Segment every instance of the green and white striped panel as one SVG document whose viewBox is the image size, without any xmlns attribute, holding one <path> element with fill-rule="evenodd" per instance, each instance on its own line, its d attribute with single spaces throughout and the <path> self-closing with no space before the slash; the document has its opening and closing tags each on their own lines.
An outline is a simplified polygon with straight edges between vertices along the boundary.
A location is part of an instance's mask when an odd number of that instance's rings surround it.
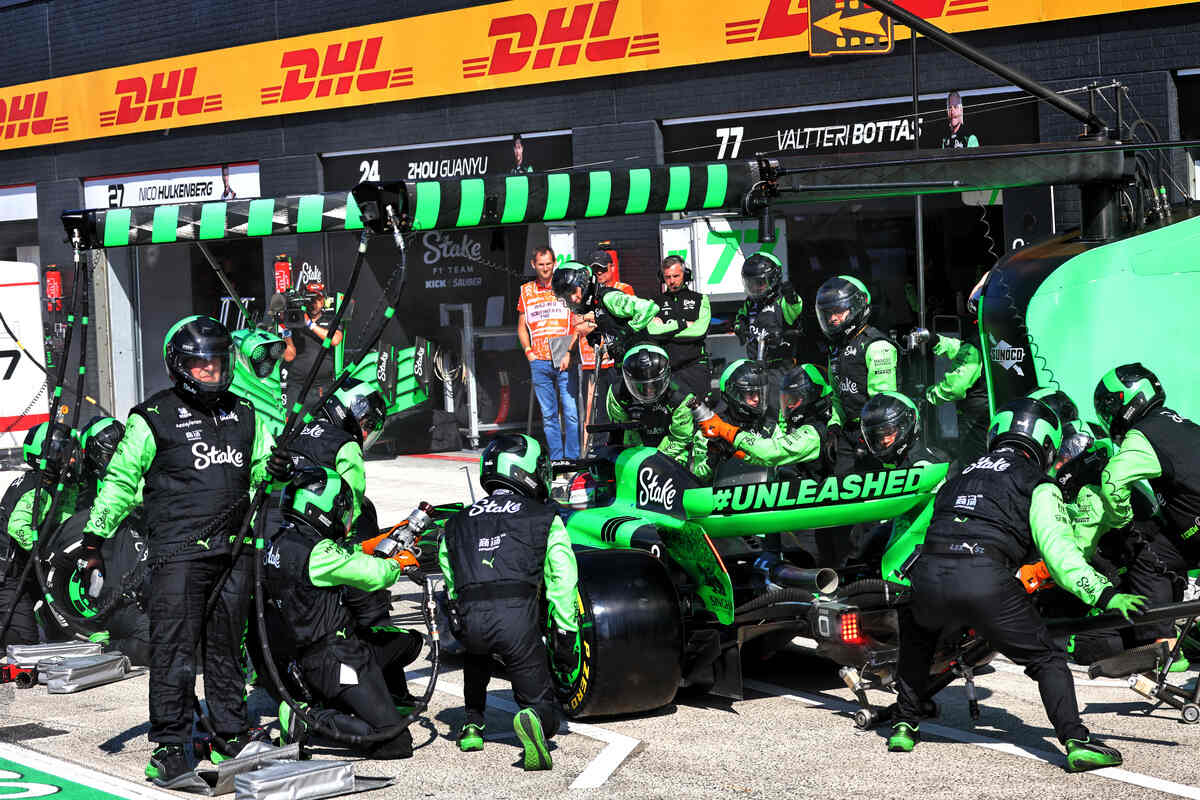
<svg viewBox="0 0 1200 800">
<path fill-rule="evenodd" d="M 84 211 L 85 239 L 100 247 L 118 247 L 181 242 L 247 238 L 274 235 L 359 230 L 363 227 L 358 207 L 347 192 L 189 204 Z M 64 222 L 70 237 L 72 220 L 64 214 Z"/>
<path fill-rule="evenodd" d="M 742 196 L 757 179 L 749 162 L 735 162 L 625 169 L 606 169 L 407 183 L 408 207 L 412 230 L 446 229 L 631 215 L 738 208 Z"/>
</svg>

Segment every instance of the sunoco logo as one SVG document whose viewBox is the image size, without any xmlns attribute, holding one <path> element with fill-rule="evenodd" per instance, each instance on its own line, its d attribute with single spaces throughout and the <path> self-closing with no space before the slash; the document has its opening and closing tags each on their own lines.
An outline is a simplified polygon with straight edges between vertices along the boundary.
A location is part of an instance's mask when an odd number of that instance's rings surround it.
<svg viewBox="0 0 1200 800">
<path fill-rule="evenodd" d="M 991 360 L 1006 369 L 1012 369 L 1017 375 L 1024 376 L 1023 371 L 1019 365 L 1025 360 L 1026 354 L 1025 348 L 1011 345 L 1003 340 L 999 340 L 990 350 L 990 356 Z"/>
<path fill-rule="evenodd" d="M 525 13 L 491 19 L 488 35 L 496 40 L 490 56 L 463 59 L 463 78 L 471 78 L 519 72 L 532 63 L 532 69 L 538 70 L 558 66 L 574 65 L 580 61 L 599 62 L 660 53 L 659 33 L 611 37 L 620 0 L 603 0 L 550 9 L 541 23 L 531 14 Z"/>
</svg>

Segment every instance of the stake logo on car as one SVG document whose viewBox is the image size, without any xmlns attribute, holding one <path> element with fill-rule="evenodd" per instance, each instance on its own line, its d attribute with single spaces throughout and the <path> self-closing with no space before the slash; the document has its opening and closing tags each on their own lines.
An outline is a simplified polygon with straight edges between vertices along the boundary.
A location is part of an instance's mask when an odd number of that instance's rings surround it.
<svg viewBox="0 0 1200 800">
<path fill-rule="evenodd" d="M 660 484 L 660 475 L 651 467 L 642 467 L 638 474 L 638 488 L 637 503 L 639 507 L 657 504 L 666 512 L 674 512 L 677 492 L 672 479 L 668 478 Z"/>
</svg>

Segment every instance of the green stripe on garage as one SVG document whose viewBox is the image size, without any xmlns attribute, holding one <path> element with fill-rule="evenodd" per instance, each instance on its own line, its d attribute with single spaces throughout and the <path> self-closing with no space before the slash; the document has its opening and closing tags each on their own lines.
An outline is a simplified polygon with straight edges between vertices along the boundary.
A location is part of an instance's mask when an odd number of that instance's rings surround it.
<svg viewBox="0 0 1200 800">
<path fill-rule="evenodd" d="M 130 232 L 131 208 L 113 209 L 106 212 L 105 220 L 104 239 L 104 247 L 117 246 L 125 246 L 129 244 Z"/>
<path fill-rule="evenodd" d="M 460 185 L 460 201 L 459 214 L 455 225 L 459 227 L 477 226 L 481 222 L 485 199 L 485 182 L 481 179 L 464 179 Z"/>
<path fill-rule="evenodd" d="M 297 214 L 296 233 L 302 233 L 321 232 L 322 224 L 324 208 L 324 197 L 320 195 L 307 195 L 299 198 Z"/>
<path fill-rule="evenodd" d="M 707 185 L 703 204 L 704 209 L 723 207 L 728 183 L 728 167 L 724 164 L 708 164 L 707 169 Z"/>
<path fill-rule="evenodd" d="M 669 184 L 668 197 L 663 211 L 677 211 L 682 210 L 686 207 L 690 186 L 690 168 L 686 166 L 674 166 L 669 168 Z"/>
<path fill-rule="evenodd" d="M 250 200 L 248 215 L 247 236 L 268 236 L 272 234 L 275 202 L 272 198 Z"/>
<path fill-rule="evenodd" d="M 570 196 L 570 176 L 562 173 L 552 173 L 548 175 L 546 211 L 543 219 L 547 221 L 563 219 L 567 213 Z"/>
<path fill-rule="evenodd" d="M 529 189 L 528 177 L 523 176 L 510 176 L 505 179 L 505 197 L 501 220 L 502 225 L 523 221 L 527 210 Z"/>
<path fill-rule="evenodd" d="M 226 211 L 227 207 L 225 202 L 204 203 L 201 207 L 201 218 L 198 238 L 202 240 L 225 238 L 226 230 Z"/>
<path fill-rule="evenodd" d="M 588 202 L 584 217 L 597 217 L 607 215 L 609 203 L 611 197 L 612 177 L 609 171 L 590 171 L 589 176 L 589 189 Z"/>
<path fill-rule="evenodd" d="M 416 199 L 413 225 L 413 229 L 426 230 L 432 229 L 436 226 L 441 203 L 440 183 L 435 181 L 423 181 L 416 184 Z"/>
<path fill-rule="evenodd" d="M 361 217 L 361 213 L 356 201 L 351 193 L 345 194 L 345 230 L 360 230 L 364 227 Z"/>
<path fill-rule="evenodd" d="M 629 194 L 625 214 L 641 214 L 646 212 L 649 200 L 651 184 L 651 173 L 649 169 L 644 168 L 630 169 L 629 176 Z"/>
<path fill-rule="evenodd" d="M 179 206 L 174 205 L 159 206 L 154 209 L 152 225 L 152 243 L 174 243 L 177 239 Z"/>
</svg>

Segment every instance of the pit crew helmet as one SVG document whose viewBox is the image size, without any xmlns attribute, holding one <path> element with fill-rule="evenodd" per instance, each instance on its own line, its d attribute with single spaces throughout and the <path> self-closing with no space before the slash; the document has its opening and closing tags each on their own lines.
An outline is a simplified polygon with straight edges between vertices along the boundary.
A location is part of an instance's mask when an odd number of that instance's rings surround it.
<svg viewBox="0 0 1200 800">
<path fill-rule="evenodd" d="M 1105 374 L 1097 385 L 1093 397 L 1095 409 L 1100 421 L 1115 443 L 1119 444 L 1132 425 L 1153 409 L 1165 404 L 1165 392 L 1157 376 L 1139 362 L 1117 366 Z"/>
<path fill-rule="evenodd" d="M 719 389 L 734 421 L 744 425 L 760 422 L 767 416 L 767 405 L 768 377 L 761 362 L 745 359 L 739 359 L 728 366 L 722 374 L 719 384 Z"/>
<path fill-rule="evenodd" d="M 916 405 L 906 396 L 898 392 L 884 391 L 869 398 L 862 410 L 860 422 L 863 438 L 870 452 L 884 464 L 899 464 L 916 440 L 919 420 L 919 413 Z"/>
<path fill-rule="evenodd" d="M 1058 417 L 1051 408 L 1042 401 L 1022 396 L 1002 407 L 993 417 L 988 430 L 988 451 L 993 451 L 1005 444 L 1016 447 L 1030 456 L 1046 471 L 1051 468 L 1062 441 L 1062 429 Z"/>
<path fill-rule="evenodd" d="M 84 428 L 80 436 L 80 442 L 83 454 L 83 468 L 90 477 L 97 479 L 102 477 L 125 431 L 125 425 L 114 418 L 95 416 Z"/>
<path fill-rule="evenodd" d="M 778 292 L 782 279 L 782 265 L 779 259 L 772 254 L 759 252 L 752 255 L 743 262 L 741 273 L 744 289 L 749 298 L 756 300 L 768 298 Z"/>
<path fill-rule="evenodd" d="M 543 501 L 548 497 L 551 480 L 549 459 L 539 443 L 531 437 L 523 434 L 501 434 L 491 441 L 481 453 L 479 485 L 488 493 L 497 489 L 508 489 L 522 495 Z"/>
<path fill-rule="evenodd" d="M 323 538 L 332 539 L 342 539 L 347 535 L 353 516 L 353 491 L 335 470 L 320 466 L 306 465 L 298 470 L 282 491 L 280 501 L 281 514 L 286 521 L 306 525 Z"/>
<path fill-rule="evenodd" d="M 1064 441 L 1070 434 L 1084 429 L 1079 417 L 1078 407 L 1064 391 L 1050 388 L 1040 388 L 1032 392 L 1027 396 L 1041 401 L 1051 408 L 1058 418 L 1063 429 Z"/>
<path fill-rule="evenodd" d="M 167 372 L 178 387 L 192 395 L 203 404 L 212 404 L 229 388 L 233 380 L 234 342 L 227 328 L 217 320 L 204 315 L 193 315 L 180 320 L 168 330 L 164 339 L 163 356 Z M 215 359 L 220 366 L 220 376 L 214 380 L 205 382 L 192 376 L 189 366 L 193 361 Z"/>
<path fill-rule="evenodd" d="M 780 391 L 780 406 L 789 424 L 794 427 L 813 421 L 828 423 L 832 409 L 833 390 L 820 372 L 814 365 L 805 363 L 791 370 L 783 376 Z"/>
<path fill-rule="evenodd" d="M 43 422 L 30 430 L 23 443 L 23 458 L 35 470 L 40 468 L 42 458 L 46 463 L 44 475 L 55 478 L 63 473 L 63 467 L 67 467 L 65 479 L 72 482 L 79 476 L 80 460 L 76 436 L 69 426 L 61 422 Z"/>
<path fill-rule="evenodd" d="M 860 280 L 851 276 L 840 275 L 831 278 L 824 282 L 817 292 L 815 306 L 819 324 L 826 337 L 834 341 L 844 340 L 868 322 L 871 300 L 870 292 Z M 833 317 L 844 312 L 848 312 L 841 320 L 835 321 Z"/>
<path fill-rule="evenodd" d="M 594 302 L 596 287 L 596 280 L 590 268 L 576 261 L 569 261 L 557 266 L 552 275 L 551 286 L 553 293 L 573 312 L 582 314 L 590 311 Z M 576 288 L 582 289 L 581 299 L 577 302 L 571 299 Z"/>
<path fill-rule="evenodd" d="M 387 407 L 381 391 L 373 382 L 351 379 L 347 384 L 330 395 L 322 407 L 325 416 L 331 423 L 357 438 L 365 452 L 376 442 L 384 429 L 387 413 Z"/>
<path fill-rule="evenodd" d="M 631 349 L 625 356 L 622 362 L 622 376 L 626 387 L 636 402 L 643 404 L 653 404 L 663 396 L 670 385 L 671 373 L 669 356 L 662 348 L 649 344 L 642 344 Z"/>
</svg>

